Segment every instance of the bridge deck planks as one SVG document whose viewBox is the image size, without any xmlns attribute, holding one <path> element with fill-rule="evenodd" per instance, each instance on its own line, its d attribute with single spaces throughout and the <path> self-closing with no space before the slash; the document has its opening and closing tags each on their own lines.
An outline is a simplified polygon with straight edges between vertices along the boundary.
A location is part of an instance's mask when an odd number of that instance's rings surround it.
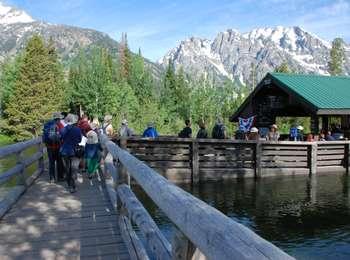
<svg viewBox="0 0 350 260">
<path fill-rule="evenodd" d="M 0 222 L 0 251 L 1 259 L 130 259 L 127 249 L 122 239 L 117 220 L 117 216 L 106 196 L 105 190 L 100 180 L 95 179 L 91 181 L 81 175 L 77 179 L 77 192 L 71 195 L 66 188 L 66 183 L 49 184 L 46 171 L 21 198 L 17 203 L 5 216 Z"/>
</svg>

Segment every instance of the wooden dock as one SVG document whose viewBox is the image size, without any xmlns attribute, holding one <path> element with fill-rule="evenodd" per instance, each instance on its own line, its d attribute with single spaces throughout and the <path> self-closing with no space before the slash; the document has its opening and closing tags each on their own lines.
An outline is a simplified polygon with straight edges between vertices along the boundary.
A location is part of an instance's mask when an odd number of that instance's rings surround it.
<svg viewBox="0 0 350 260">
<path fill-rule="evenodd" d="M 316 175 L 323 172 L 329 173 L 336 172 L 348 173 L 350 165 L 349 149 L 350 141 L 337 141 L 301 142 L 281 141 L 277 142 L 267 141 L 218 140 L 212 139 L 189 139 L 170 137 L 162 137 L 154 139 L 149 139 L 137 137 L 126 139 L 114 141 L 123 148 L 171 181 L 180 183 L 187 182 L 214 181 L 238 178 L 257 178 L 271 176 L 296 175 Z"/>
<path fill-rule="evenodd" d="M 96 179 L 90 180 L 79 174 L 77 181 L 77 193 L 71 194 L 67 191 L 66 183 L 50 184 L 48 180 L 48 173 L 44 173 L 28 190 L 0 222 L 0 259 L 130 259 L 129 254 L 120 233 L 117 216 L 106 194 L 101 180 Z"/>
</svg>

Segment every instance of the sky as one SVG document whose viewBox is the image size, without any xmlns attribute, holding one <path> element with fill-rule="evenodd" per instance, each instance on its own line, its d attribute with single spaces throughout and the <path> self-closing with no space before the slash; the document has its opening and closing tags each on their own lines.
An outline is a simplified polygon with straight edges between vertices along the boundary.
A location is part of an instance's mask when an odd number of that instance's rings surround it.
<svg viewBox="0 0 350 260">
<path fill-rule="evenodd" d="M 154 61 L 158 60 L 172 48 L 176 47 L 181 41 L 192 36 L 213 39 L 218 32 L 230 29 L 236 29 L 243 33 L 259 27 L 292 26 L 299 26 L 325 40 L 331 40 L 337 37 L 342 37 L 346 42 L 350 43 L 350 0 L 236 0 L 123 0 L 4 0 L 8 4 L 23 9 L 35 19 L 57 24 L 64 24 L 95 29 L 109 34 L 113 39 L 120 40 L 122 32 L 127 32 L 129 45 L 132 50 L 137 51 L 140 47 L 144 56 Z"/>
</svg>

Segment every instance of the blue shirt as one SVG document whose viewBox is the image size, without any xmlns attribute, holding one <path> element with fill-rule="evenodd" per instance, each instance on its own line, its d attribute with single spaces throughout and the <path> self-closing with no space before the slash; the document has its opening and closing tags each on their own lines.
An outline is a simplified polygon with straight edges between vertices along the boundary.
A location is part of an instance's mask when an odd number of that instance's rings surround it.
<svg viewBox="0 0 350 260">
<path fill-rule="evenodd" d="M 143 137 L 155 138 L 158 137 L 158 134 L 155 128 L 154 127 L 150 127 L 146 129 L 143 134 Z"/>
<path fill-rule="evenodd" d="M 82 138 L 82 134 L 81 129 L 75 126 L 69 125 L 68 125 L 61 130 L 61 136 L 63 143 L 60 149 L 60 153 L 64 156 L 74 156 L 75 154 L 75 147 L 80 143 Z"/>
</svg>

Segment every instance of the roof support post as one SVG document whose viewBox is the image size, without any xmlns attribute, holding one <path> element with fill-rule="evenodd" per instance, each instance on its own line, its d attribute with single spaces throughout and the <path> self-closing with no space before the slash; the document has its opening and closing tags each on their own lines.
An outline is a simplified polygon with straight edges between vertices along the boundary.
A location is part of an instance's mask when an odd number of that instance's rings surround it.
<svg viewBox="0 0 350 260">
<path fill-rule="evenodd" d="M 319 117 L 317 115 L 313 115 L 312 117 L 311 115 L 311 123 L 310 121 L 311 125 L 310 128 L 312 133 L 314 134 L 318 134 L 319 132 Z"/>
</svg>

